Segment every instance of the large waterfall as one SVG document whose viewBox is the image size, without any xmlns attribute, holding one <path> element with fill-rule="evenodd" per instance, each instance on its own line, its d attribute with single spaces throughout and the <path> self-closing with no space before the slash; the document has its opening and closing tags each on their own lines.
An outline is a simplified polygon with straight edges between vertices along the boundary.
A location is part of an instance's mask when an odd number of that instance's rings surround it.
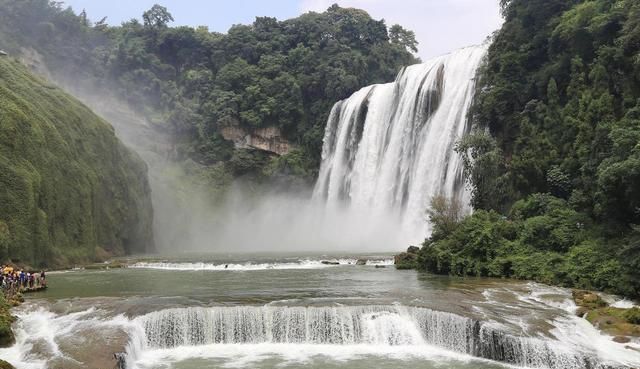
<svg viewBox="0 0 640 369">
<path fill-rule="evenodd" d="M 428 231 L 426 211 L 433 196 L 438 195 L 458 199 L 469 212 L 469 192 L 465 189 L 461 160 L 454 150 L 455 144 L 469 129 L 467 114 L 473 98 L 476 71 L 486 52 L 486 46 L 466 48 L 421 64 L 406 67 L 399 74 L 395 82 L 365 87 L 347 99 L 334 104 L 325 131 L 320 172 L 314 192 L 314 198 L 325 199 L 330 207 L 345 206 L 375 220 L 391 215 L 400 221 L 404 232 L 409 234 L 412 241 L 420 241 Z"/>
<path fill-rule="evenodd" d="M 604 364 L 592 353 L 563 346 L 560 342 L 549 339 L 521 337 L 506 333 L 496 326 L 454 314 L 417 307 L 401 306 L 282 307 L 271 306 L 245 306 L 237 307 L 182 308 L 157 311 L 134 319 L 138 327 L 128 351 L 131 360 L 141 352 L 147 350 L 218 344 L 279 344 L 296 345 L 303 344 L 405 346 L 417 348 L 432 345 L 461 353 L 526 367 L 560 369 L 613 368 Z"/>
</svg>

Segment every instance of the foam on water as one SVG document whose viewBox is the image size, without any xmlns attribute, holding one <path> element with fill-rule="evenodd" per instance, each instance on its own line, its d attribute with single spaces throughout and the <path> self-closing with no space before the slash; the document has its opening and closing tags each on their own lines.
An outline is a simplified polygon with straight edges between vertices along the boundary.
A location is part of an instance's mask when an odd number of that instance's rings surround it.
<svg viewBox="0 0 640 369">
<path fill-rule="evenodd" d="M 352 258 L 342 258 L 340 259 L 331 259 L 315 260 L 307 259 L 294 262 L 253 263 L 216 263 L 194 262 L 138 262 L 130 265 L 128 268 L 169 270 L 186 271 L 247 271 L 272 270 L 317 269 L 349 265 L 353 266 L 357 265 L 358 259 Z M 383 266 L 394 265 L 394 259 L 386 259 L 366 259 L 365 265 L 374 266 L 378 265 Z"/>
<path fill-rule="evenodd" d="M 241 367 L 273 357 L 285 362 L 304 362 L 321 356 L 334 360 L 356 360 L 371 355 L 396 360 L 416 359 L 437 361 L 450 360 L 463 362 L 489 360 L 519 367 L 565 369 L 639 367 L 640 354 L 612 341 L 610 337 L 603 335 L 586 321 L 570 314 L 557 316 L 550 337 L 531 337 L 514 335 L 502 325 L 492 321 L 479 321 L 465 316 L 418 307 L 397 305 L 365 306 L 296 307 L 267 305 L 257 306 L 180 308 L 160 310 L 130 319 L 122 315 L 110 316 L 104 311 L 92 309 L 60 315 L 42 308 L 32 310 L 21 308 L 17 311 L 18 321 L 15 326 L 17 344 L 10 348 L 0 350 L 0 356 L 20 369 L 39 369 L 47 367 L 50 359 L 66 355 L 59 345 L 89 327 L 91 332 L 102 331 L 106 327 L 117 327 L 130 337 L 126 348 L 128 368 L 152 368 L 189 359 L 225 359 L 225 365 Z M 544 297 L 545 293 L 530 293 Z M 546 298 L 539 297 L 541 305 Z"/>
<path fill-rule="evenodd" d="M 28 306 L 24 306 L 15 313 L 17 321 L 14 325 L 14 331 L 17 343 L 8 348 L 0 349 L 0 358 L 12 364 L 19 369 L 44 369 L 48 367 L 48 361 L 57 357 L 65 357 L 72 361 L 74 360 L 66 355 L 59 345 L 61 340 L 74 337 L 80 329 L 88 327 L 94 328 L 115 326 L 130 329 L 134 327 L 128 318 L 120 315 L 106 319 L 100 317 L 101 312 L 94 308 L 66 314 L 57 314 L 41 307 L 32 309 Z"/>
<path fill-rule="evenodd" d="M 137 318 L 133 321 L 139 325 L 128 349 L 131 368 L 162 357 L 182 357 L 187 352 L 196 352 L 200 355 L 210 350 L 193 347 L 243 346 L 279 348 L 278 351 L 314 345 L 335 347 L 343 353 L 354 347 L 372 354 L 395 350 L 420 352 L 426 347 L 437 347 L 451 352 L 449 356 L 464 355 L 493 360 L 523 367 L 561 369 L 606 368 L 640 364 L 640 356 L 632 351 L 623 354 L 625 347 L 612 341 L 587 323 L 578 325 L 573 319 L 559 321 L 554 331 L 556 339 L 519 336 L 508 333 L 501 325 L 490 322 L 482 322 L 454 314 L 416 307 L 398 306 L 287 307 L 263 306 L 188 308 L 161 310 Z M 574 337 L 576 328 L 586 335 Z"/>
<path fill-rule="evenodd" d="M 260 362 L 275 358 L 280 362 L 280 368 L 292 364 L 297 366 L 308 364 L 315 359 L 341 362 L 346 367 L 349 361 L 364 359 L 372 359 L 378 362 L 381 358 L 403 362 L 414 360 L 429 361 L 436 363 L 433 367 L 446 368 L 445 362 L 458 363 L 480 363 L 484 360 L 446 350 L 431 345 L 409 346 L 368 345 L 349 345 L 277 344 L 230 344 L 224 345 L 186 346 L 168 349 L 148 350 L 134 363 L 137 369 L 155 368 L 172 363 L 184 361 L 196 358 L 208 360 L 224 360 L 224 367 L 237 368 L 256 367 Z M 478 368 L 477 364 L 468 368 Z M 491 363 L 486 360 L 487 366 Z"/>
<path fill-rule="evenodd" d="M 634 307 L 638 307 L 638 305 L 635 301 L 629 300 L 620 296 L 604 294 L 599 295 L 612 307 L 618 308 L 629 309 Z"/>
</svg>

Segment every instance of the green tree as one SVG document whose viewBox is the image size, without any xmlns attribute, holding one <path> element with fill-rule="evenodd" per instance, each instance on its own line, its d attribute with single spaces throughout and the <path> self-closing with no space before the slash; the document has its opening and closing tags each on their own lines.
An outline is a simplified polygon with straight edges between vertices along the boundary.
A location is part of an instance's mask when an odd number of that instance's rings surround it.
<svg viewBox="0 0 640 369">
<path fill-rule="evenodd" d="M 389 38 L 392 44 L 395 44 L 405 48 L 405 49 L 415 53 L 417 52 L 418 41 L 416 40 L 414 31 L 404 29 L 401 25 L 395 24 L 389 30 Z"/>
<path fill-rule="evenodd" d="M 158 4 L 154 4 L 150 9 L 144 12 L 142 16 L 145 27 L 158 28 L 165 28 L 169 22 L 175 21 L 173 17 L 166 8 Z"/>
</svg>

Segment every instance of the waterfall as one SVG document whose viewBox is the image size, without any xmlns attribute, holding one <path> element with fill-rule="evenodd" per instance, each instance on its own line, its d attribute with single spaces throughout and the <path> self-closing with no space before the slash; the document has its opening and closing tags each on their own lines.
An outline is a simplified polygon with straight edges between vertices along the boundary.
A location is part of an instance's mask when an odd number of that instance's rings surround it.
<svg viewBox="0 0 640 369">
<path fill-rule="evenodd" d="M 454 151 L 455 144 L 469 129 L 467 114 L 473 99 L 476 71 L 486 52 L 485 45 L 467 48 L 415 65 L 404 68 L 393 83 L 369 86 L 358 91 L 348 98 L 335 104 L 330 114 L 325 130 L 320 171 L 314 191 L 314 198 L 325 200 L 329 207 L 345 206 L 375 220 L 392 214 L 399 219 L 404 231 L 410 234 L 414 241 L 420 241 L 429 230 L 425 213 L 433 196 L 440 195 L 458 200 L 464 207 L 465 212 L 469 212 L 470 193 L 465 189 L 461 159 Z"/>
<path fill-rule="evenodd" d="M 394 305 L 386 306 L 287 307 L 265 306 L 186 308 L 169 309 L 153 312 L 135 319 L 138 327 L 130 345 L 129 354 L 133 356 L 143 350 L 217 344 L 257 344 L 264 343 L 287 344 L 375 345 L 393 345 L 416 346 L 433 345 L 460 353 L 526 367 L 560 369 L 609 368 L 588 351 L 565 346 L 550 338 L 536 338 L 516 336 L 500 330 L 493 325 L 451 313 L 435 311 L 427 308 Z"/>
</svg>

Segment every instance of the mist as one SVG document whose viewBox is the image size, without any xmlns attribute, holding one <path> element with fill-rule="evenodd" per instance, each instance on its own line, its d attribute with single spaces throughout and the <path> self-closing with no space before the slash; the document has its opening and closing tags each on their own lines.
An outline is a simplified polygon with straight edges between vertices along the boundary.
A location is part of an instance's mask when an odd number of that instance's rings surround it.
<svg viewBox="0 0 640 369">
<path fill-rule="evenodd" d="M 157 254 L 173 254 L 184 252 L 212 253 L 229 252 L 303 252 L 311 251 L 334 252 L 383 252 L 404 250 L 409 244 L 423 241 L 413 232 L 404 232 L 400 215 L 393 212 L 371 213 L 365 208 L 357 209 L 344 205 L 328 204 L 312 197 L 313 185 L 286 187 L 274 183 L 258 185 L 239 179 L 223 191 L 216 192 L 191 183 L 185 163 L 173 159 L 172 137 L 157 128 L 109 91 L 90 87 L 80 81 L 52 76 L 55 81 L 86 104 L 114 127 L 117 136 L 147 163 L 154 214 L 154 235 Z M 200 165 L 189 160 L 188 165 L 196 167 Z"/>
<path fill-rule="evenodd" d="M 349 252 L 358 251 L 396 251 L 406 247 L 410 240 L 404 237 L 401 230 L 400 218 L 392 214 L 381 216 L 343 206 L 337 207 L 327 207 L 324 202 L 310 199 L 310 191 L 284 193 L 272 188 L 268 193 L 255 197 L 250 196 L 241 184 L 235 184 L 226 195 L 222 205 L 217 209 L 196 208 L 194 214 L 199 214 L 195 219 L 191 217 L 187 235 L 189 241 L 179 247 L 194 251 L 307 251 Z"/>
</svg>

